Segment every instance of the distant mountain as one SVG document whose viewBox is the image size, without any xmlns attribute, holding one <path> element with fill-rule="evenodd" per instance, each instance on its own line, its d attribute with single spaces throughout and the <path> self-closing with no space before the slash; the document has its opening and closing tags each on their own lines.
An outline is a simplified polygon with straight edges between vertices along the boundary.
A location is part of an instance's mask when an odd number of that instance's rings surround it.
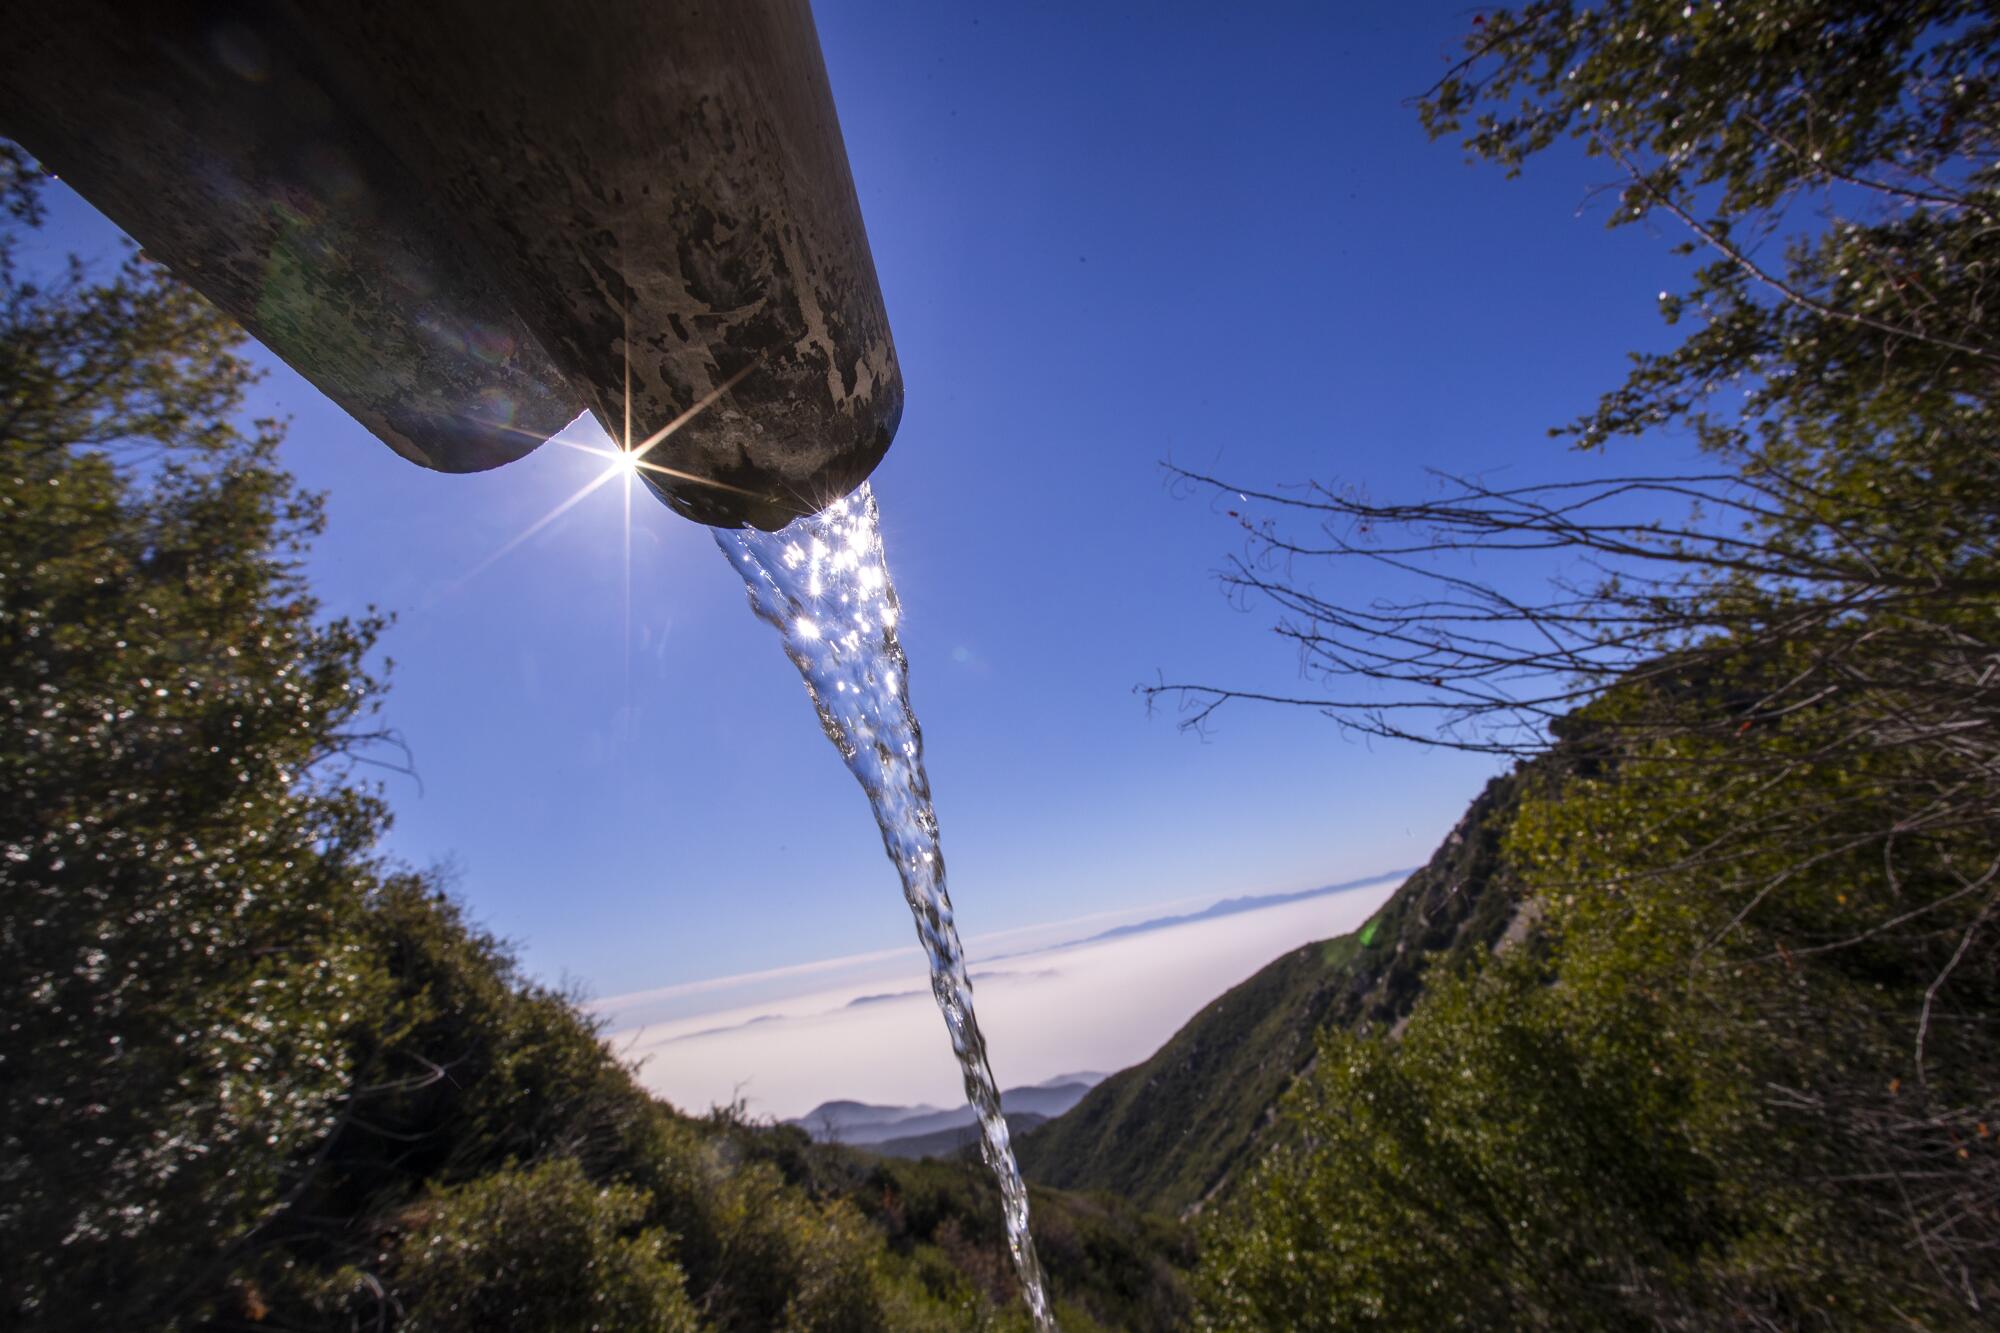
<svg viewBox="0 0 2000 1333">
<path fill-rule="evenodd" d="M 1243 896 L 1222 900 L 1196 912 L 1156 918 L 1116 927 L 1058 946 L 1066 948 L 1152 931 L 1178 925 L 1217 918 L 1344 892 L 1401 876 L 1406 877 L 1414 873 L 1412 868 L 1377 873 L 1367 877 L 1290 893 Z"/>
<path fill-rule="evenodd" d="M 968 1103 L 946 1111 L 926 1105 L 912 1107 L 875 1105 L 843 1100 L 823 1103 L 806 1115 L 784 1122 L 805 1130 L 815 1141 L 871 1147 L 893 1140 L 929 1138 L 975 1125 L 976 1115 Z M 1087 1072 L 1063 1076 L 1064 1081 L 1007 1089 L 1001 1093 L 1002 1108 L 1011 1121 L 1016 1116 L 1032 1117 L 1034 1125 L 1065 1112 L 1080 1101 L 1104 1075 Z M 892 1155 L 909 1156 L 926 1154 L 901 1152 Z"/>
<path fill-rule="evenodd" d="M 1062 1114 L 1078 1103 L 1091 1089 L 1095 1081 L 1087 1082 L 1079 1080 L 1050 1086 L 1046 1084 L 1012 1089 L 1002 1093 L 1002 1108 L 1007 1113 L 1029 1113 L 1052 1117 Z"/>
<path fill-rule="evenodd" d="M 880 1130 L 890 1132 L 887 1127 L 898 1121 L 937 1112 L 938 1108 L 922 1105 L 914 1107 L 867 1104 L 849 1100 L 836 1100 L 823 1103 L 804 1117 L 784 1122 L 805 1129 L 816 1141 L 865 1142 L 860 1136 Z"/>
<path fill-rule="evenodd" d="M 979 1139 L 979 1127 L 969 1119 L 967 1123 L 926 1133 L 894 1138 L 868 1145 L 866 1150 L 880 1155 L 911 1159 L 931 1157 L 948 1157 L 972 1149 Z M 1051 1117 L 1031 1112 L 1009 1112 L 1005 1117 L 1012 1135 L 1016 1137 L 1048 1121 Z"/>
<path fill-rule="evenodd" d="M 1023 1173 L 1036 1184 L 1111 1192 L 1145 1207 L 1184 1212 L 1209 1198 L 1251 1159 L 1269 1137 L 1280 1095 L 1315 1056 L 1315 1035 L 1325 1026 L 1394 1025 L 1410 1012 L 1429 967 L 1494 947 L 1515 919 L 1516 896 L 1501 872 L 1498 843 L 1505 816 L 1517 803 L 1527 770 L 1492 780 L 1426 866 L 1411 875 L 1358 932 L 1290 952 L 1205 1007 L 1148 1060 L 1103 1080 L 1072 1109 L 1015 1141 Z M 1236 898 L 1197 916 L 1224 915 L 1232 903 L 1271 901 Z"/>
<path fill-rule="evenodd" d="M 1033 1086 L 1037 1088 L 1049 1088 L 1071 1083 L 1080 1083 L 1092 1088 L 1107 1077 L 1105 1073 L 1094 1071 L 1079 1071 L 1052 1076 Z"/>
</svg>

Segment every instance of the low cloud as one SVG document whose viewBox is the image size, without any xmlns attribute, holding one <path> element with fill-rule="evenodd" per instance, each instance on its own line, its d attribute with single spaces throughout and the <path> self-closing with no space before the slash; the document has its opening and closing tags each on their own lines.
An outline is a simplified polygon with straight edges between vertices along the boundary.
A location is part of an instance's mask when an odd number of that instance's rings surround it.
<svg viewBox="0 0 2000 1333">
<path fill-rule="evenodd" d="M 903 999 L 927 994 L 927 992 L 918 990 L 904 990 L 882 994 L 863 995 L 848 1001 L 846 1008 L 853 1008 Z"/>
<path fill-rule="evenodd" d="M 975 970 L 976 1000 L 996 1076 L 1004 1087 L 1037 1082 L 1069 1069 L 1121 1069 L 1146 1057 L 1200 1008 L 1284 952 L 1357 929 L 1395 887 L 1393 882 L 1034 954 L 1013 954 L 1006 970 Z M 613 1032 L 612 1040 L 628 1058 L 641 1058 L 641 1080 L 675 1104 L 694 1112 L 731 1101 L 741 1090 L 755 1112 L 784 1118 L 803 1114 L 824 1100 L 846 1098 L 873 1103 L 958 1105 L 963 1099 L 961 1080 L 920 964 L 896 959 L 857 981 L 753 1009 L 704 1014 Z"/>
<path fill-rule="evenodd" d="M 743 1021 L 704 1029 L 698 1031 L 662 1039 L 655 1044 L 662 1045 L 693 1040 L 741 1030 L 759 1024 L 785 1021 L 786 1016 L 781 1014 L 763 1014 Z"/>
</svg>

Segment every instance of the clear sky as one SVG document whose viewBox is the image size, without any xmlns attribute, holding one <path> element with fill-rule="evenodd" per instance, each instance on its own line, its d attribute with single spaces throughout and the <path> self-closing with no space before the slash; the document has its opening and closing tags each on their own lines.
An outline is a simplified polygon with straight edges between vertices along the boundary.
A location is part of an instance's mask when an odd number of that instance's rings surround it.
<svg viewBox="0 0 2000 1333">
<path fill-rule="evenodd" d="M 908 411 L 875 481 L 962 928 L 974 935 L 1162 902 L 1296 889 L 1422 862 L 1491 771 L 1492 760 L 1360 743 L 1306 711 L 1232 709 L 1204 742 L 1145 712 L 1131 687 L 1159 672 L 1250 687 L 1296 688 L 1294 661 L 1260 616 L 1231 610 L 1210 577 L 1235 542 L 1229 519 L 1164 487 L 1166 457 L 1265 485 L 1317 476 L 1392 494 L 1425 487 L 1424 468 L 1534 476 L 1565 465 L 1544 433 L 1619 376 L 1626 350 L 1662 342 L 1653 296 L 1678 274 L 1661 236 L 1606 230 L 1588 189 L 1608 174 L 1579 159 L 1548 162 L 1515 183 L 1424 137 L 1408 101 L 1442 72 L 1476 11 L 1457 4 L 942 3 L 938 0 L 823 0 L 817 21 L 907 384 Z M 415 863 L 451 862 L 477 919 L 517 944 L 531 972 L 606 996 L 910 944 L 910 925 L 864 800 L 819 732 L 797 679 L 704 531 L 638 498 L 628 566 L 619 491 L 607 487 L 497 561 L 487 560 L 598 470 L 597 459 L 557 447 L 477 478 L 429 475 L 396 457 L 277 365 L 256 404 L 293 417 L 287 465 L 329 497 L 330 525 L 310 572 L 332 610 L 377 603 L 400 615 L 384 646 L 396 663 L 386 718 L 411 745 L 422 784 L 391 778 L 395 853 Z M 108 226 L 71 197 L 59 199 L 50 239 L 93 254 L 109 248 Z"/>
</svg>

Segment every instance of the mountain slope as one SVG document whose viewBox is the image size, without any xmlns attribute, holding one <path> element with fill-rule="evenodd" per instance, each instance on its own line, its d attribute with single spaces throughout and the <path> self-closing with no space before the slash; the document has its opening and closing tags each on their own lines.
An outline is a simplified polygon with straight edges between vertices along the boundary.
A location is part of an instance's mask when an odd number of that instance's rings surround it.
<svg viewBox="0 0 2000 1333">
<path fill-rule="evenodd" d="M 829 1101 L 803 1116 L 782 1123 L 805 1130 L 816 1142 L 832 1142 L 867 1148 L 892 1140 L 931 1138 L 974 1125 L 978 1117 L 970 1105 L 963 1103 L 954 1108 L 885 1106 L 846 1101 Z M 1068 1080 L 1006 1089 L 1001 1094 L 1001 1105 L 1010 1122 L 1019 1114 L 1033 1117 L 1027 1123 L 1035 1126 L 1072 1108 L 1102 1076 L 1094 1074 L 1078 1074 Z M 922 1153 L 895 1152 L 891 1155 L 916 1156 Z"/>
<path fill-rule="evenodd" d="M 948 1158 L 965 1151 L 975 1151 L 980 1138 L 980 1129 L 976 1121 L 931 1131 L 883 1140 L 867 1145 L 866 1151 L 880 1155 L 914 1160 L 926 1158 Z M 1011 1135 L 1017 1137 L 1047 1122 L 1050 1116 L 1033 1112 L 1010 1112 L 1005 1116 Z"/>
<path fill-rule="evenodd" d="M 1072 947 L 1110 940 L 1199 921 L 1205 921 L 1313 898 L 1329 896 L 1412 873 L 1411 869 L 1406 868 L 1295 892 L 1240 896 L 1219 901 L 1199 911 L 1154 918 L 1112 928 L 1069 942 L 1061 947 Z"/>
<path fill-rule="evenodd" d="M 1498 841 L 1526 773 L 1492 779 L 1427 865 L 1411 876 L 1359 932 L 1289 952 L 1206 1007 L 1149 1059 L 1104 1081 L 1067 1112 L 1016 1141 L 1022 1172 L 1035 1182 L 1064 1188 L 1106 1190 L 1151 1208 L 1181 1211 L 1199 1205 L 1250 1157 L 1275 1115 L 1277 1100 L 1313 1055 L 1315 1033 L 1325 1025 L 1394 1024 L 1411 1010 L 1427 967 L 1493 947 L 1514 917 L 1514 898 L 1499 873 Z"/>
<path fill-rule="evenodd" d="M 817 1141 L 832 1141 L 854 1143 L 867 1142 L 897 1133 L 888 1126 L 915 1117 L 939 1113 L 938 1108 L 927 1106 L 878 1105 L 846 1100 L 824 1102 L 804 1117 L 788 1120 L 782 1123 L 807 1129 Z"/>
</svg>

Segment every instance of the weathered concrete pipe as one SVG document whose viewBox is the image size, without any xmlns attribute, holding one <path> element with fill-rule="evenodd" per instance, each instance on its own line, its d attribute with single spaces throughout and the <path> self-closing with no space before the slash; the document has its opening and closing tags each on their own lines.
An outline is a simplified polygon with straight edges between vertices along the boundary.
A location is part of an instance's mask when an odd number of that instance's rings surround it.
<svg viewBox="0 0 2000 1333">
<path fill-rule="evenodd" d="M 587 407 L 614 438 L 647 448 L 643 476 L 675 511 L 707 524 L 775 528 L 852 490 L 885 454 L 901 416 L 902 382 L 807 0 L 271 0 L 224 4 L 176 0 L 16 0 L 0 50 L 0 128 L 403 456 L 439 471 L 479 471 L 522 457 Z"/>
</svg>

